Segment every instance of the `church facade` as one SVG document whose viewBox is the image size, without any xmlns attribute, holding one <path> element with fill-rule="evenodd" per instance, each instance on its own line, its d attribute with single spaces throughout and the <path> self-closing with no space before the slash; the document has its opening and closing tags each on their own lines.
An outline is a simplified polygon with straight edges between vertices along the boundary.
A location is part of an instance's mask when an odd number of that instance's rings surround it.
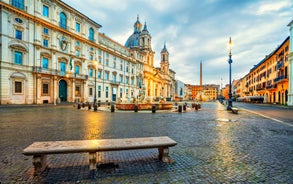
<svg viewBox="0 0 293 184">
<path fill-rule="evenodd" d="M 114 41 L 98 31 L 102 26 L 62 1 L 50 0 L 4 0 L 0 2 L 1 26 L 0 83 L 0 104 L 35 104 L 69 102 L 95 102 L 93 101 L 109 102 L 121 99 L 137 98 L 143 94 L 149 98 L 161 98 L 172 99 L 175 92 L 175 72 L 169 69 L 169 54 L 165 44 L 161 52 L 161 67 L 154 67 L 154 52 L 151 47 L 151 36 L 145 23 L 143 30 L 138 18 L 134 25 L 134 32 L 126 42 L 125 46 Z"/>
</svg>

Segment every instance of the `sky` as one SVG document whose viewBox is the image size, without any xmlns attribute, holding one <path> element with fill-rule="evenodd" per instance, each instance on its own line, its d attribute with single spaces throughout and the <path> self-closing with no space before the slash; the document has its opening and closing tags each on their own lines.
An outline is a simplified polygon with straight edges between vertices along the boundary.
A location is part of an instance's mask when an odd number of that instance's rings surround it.
<svg viewBox="0 0 293 184">
<path fill-rule="evenodd" d="M 225 85 L 229 83 L 229 67 L 228 60 L 229 50 L 228 43 L 230 36 L 233 44 L 232 49 L 232 80 L 241 78 L 248 74 L 250 69 L 277 48 L 289 35 L 289 27 L 287 26 L 293 19 L 293 0 L 118 0 L 62 0 L 67 4 L 90 18 L 102 26 L 100 32 L 121 44 L 124 45 L 128 38 L 134 31 L 133 26 L 138 16 L 141 23 L 146 23 L 149 31 L 152 37 L 152 48 L 155 53 L 155 67 L 160 67 L 160 54 L 165 42 L 169 55 L 169 59 L 170 69 L 176 72 L 176 79 L 188 84 L 199 85 L 200 77 L 200 62 L 203 62 L 203 84 L 212 84 Z"/>
</svg>

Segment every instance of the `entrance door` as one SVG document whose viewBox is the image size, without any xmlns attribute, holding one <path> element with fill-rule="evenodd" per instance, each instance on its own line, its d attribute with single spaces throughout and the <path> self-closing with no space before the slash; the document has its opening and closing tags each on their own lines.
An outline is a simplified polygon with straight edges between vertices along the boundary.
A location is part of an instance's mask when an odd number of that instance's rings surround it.
<svg viewBox="0 0 293 184">
<path fill-rule="evenodd" d="M 61 80 L 59 83 L 59 97 L 61 102 L 66 102 L 67 100 L 67 84 L 65 80 Z"/>
<path fill-rule="evenodd" d="M 117 88 L 113 87 L 112 90 L 112 101 L 116 101 L 116 98 Z"/>
</svg>

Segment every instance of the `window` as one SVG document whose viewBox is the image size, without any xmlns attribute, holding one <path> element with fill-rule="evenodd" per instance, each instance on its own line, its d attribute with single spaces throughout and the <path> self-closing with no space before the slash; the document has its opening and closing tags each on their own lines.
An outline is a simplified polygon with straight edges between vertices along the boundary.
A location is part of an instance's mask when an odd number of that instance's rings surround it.
<svg viewBox="0 0 293 184">
<path fill-rule="evenodd" d="M 124 76 L 120 75 L 120 83 L 123 83 L 123 77 Z"/>
<path fill-rule="evenodd" d="M 66 29 L 67 29 L 67 18 L 65 14 L 66 13 L 61 12 L 60 15 L 60 22 L 59 23 L 61 28 Z"/>
<path fill-rule="evenodd" d="M 106 98 L 108 98 L 109 94 L 108 96 L 109 92 L 109 88 L 110 87 L 106 86 Z"/>
<path fill-rule="evenodd" d="M 90 41 L 94 41 L 94 30 L 95 29 L 91 28 L 89 30 L 89 39 Z"/>
<path fill-rule="evenodd" d="M 49 93 L 49 84 L 47 83 L 43 83 L 42 86 L 42 94 L 44 95 L 48 95 Z"/>
<path fill-rule="evenodd" d="M 80 56 L 80 51 L 78 50 L 77 49 L 75 55 L 78 56 Z"/>
<path fill-rule="evenodd" d="M 81 86 L 77 85 L 75 87 L 75 96 L 80 96 L 80 87 Z"/>
<path fill-rule="evenodd" d="M 23 22 L 22 19 L 18 18 L 15 18 L 15 21 L 20 24 L 24 23 Z"/>
<path fill-rule="evenodd" d="M 13 6 L 18 8 L 24 10 L 24 0 L 12 0 L 12 4 Z"/>
<path fill-rule="evenodd" d="M 114 64 L 114 69 L 116 69 L 116 62 L 114 62 L 114 63 L 113 66 Z"/>
<path fill-rule="evenodd" d="M 22 31 L 18 30 L 15 30 L 15 38 L 21 40 L 22 40 Z"/>
<path fill-rule="evenodd" d="M 134 85 L 134 78 L 132 78 L 131 81 L 131 85 Z"/>
<path fill-rule="evenodd" d="M 122 64 L 120 64 L 120 65 L 120 69 L 122 72 L 123 68 Z"/>
<path fill-rule="evenodd" d="M 101 57 L 99 55 L 98 60 L 98 62 L 101 63 Z"/>
<path fill-rule="evenodd" d="M 89 69 L 89 76 L 92 77 L 93 77 L 93 69 L 91 69 L 93 68 Z"/>
<path fill-rule="evenodd" d="M 42 68 L 47 69 L 48 69 L 48 60 L 49 62 L 48 58 L 44 58 L 43 56 L 42 61 Z"/>
<path fill-rule="evenodd" d="M 128 84 L 129 83 L 129 79 L 130 78 L 126 77 L 126 82 L 124 83 Z"/>
<path fill-rule="evenodd" d="M 48 40 L 47 39 L 43 39 L 43 45 L 44 47 L 48 47 Z"/>
<path fill-rule="evenodd" d="M 14 64 L 17 64 L 22 65 L 22 52 L 16 51 L 14 53 Z"/>
<path fill-rule="evenodd" d="M 101 86 L 98 86 L 98 98 L 102 97 L 101 96 Z"/>
<path fill-rule="evenodd" d="M 47 35 L 48 35 L 49 31 L 48 28 L 43 28 L 43 33 Z"/>
<path fill-rule="evenodd" d="M 48 17 L 49 17 L 49 10 L 48 6 L 43 5 L 43 16 Z"/>
<path fill-rule="evenodd" d="M 78 41 L 76 41 L 76 46 L 80 46 L 80 42 Z"/>
<path fill-rule="evenodd" d="M 89 89 L 89 96 L 93 96 L 93 88 L 91 86 Z"/>
<path fill-rule="evenodd" d="M 129 70 L 129 67 L 127 65 L 126 67 L 126 72 L 130 71 Z"/>
<path fill-rule="evenodd" d="M 107 57 L 106 62 L 106 66 L 109 66 L 109 59 Z"/>
<path fill-rule="evenodd" d="M 14 81 L 14 93 L 19 93 L 17 94 L 22 93 L 22 82 L 20 81 Z"/>
<path fill-rule="evenodd" d="M 60 69 L 61 75 L 65 75 L 66 73 L 66 63 L 64 62 L 60 62 Z"/>
<path fill-rule="evenodd" d="M 93 61 L 93 55 L 91 53 L 90 58 L 90 60 Z"/>
<path fill-rule="evenodd" d="M 79 66 L 77 64 L 75 67 L 75 74 L 79 74 Z"/>
<path fill-rule="evenodd" d="M 80 23 L 77 23 L 76 21 L 76 32 L 78 32 L 79 34 L 80 30 Z"/>
<path fill-rule="evenodd" d="M 122 88 L 120 88 L 120 98 L 122 98 Z"/>
<path fill-rule="evenodd" d="M 109 72 L 105 72 L 105 79 L 108 80 L 109 80 Z"/>
<path fill-rule="evenodd" d="M 101 72 L 102 71 L 98 70 L 98 79 L 101 79 Z"/>
<path fill-rule="evenodd" d="M 116 75 L 113 75 L 113 82 L 116 83 Z"/>
</svg>

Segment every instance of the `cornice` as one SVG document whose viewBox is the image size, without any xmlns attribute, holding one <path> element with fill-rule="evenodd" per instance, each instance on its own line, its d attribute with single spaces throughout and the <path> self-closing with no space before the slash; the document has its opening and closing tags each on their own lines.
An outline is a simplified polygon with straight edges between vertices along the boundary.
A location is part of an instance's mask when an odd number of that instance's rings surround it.
<svg viewBox="0 0 293 184">
<path fill-rule="evenodd" d="M 53 30 L 58 31 L 69 36 L 74 38 L 79 41 L 83 42 L 87 44 L 97 48 L 101 50 L 109 53 L 113 55 L 128 61 L 136 62 L 135 61 L 133 58 L 125 56 L 120 53 L 117 53 L 117 51 L 112 51 L 112 49 L 105 47 L 97 43 L 92 42 L 87 39 L 80 36 L 76 34 L 66 30 L 47 21 L 30 14 L 26 12 L 16 8 L 8 4 L 1 1 L 0 3 L 0 7 L 15 13 L 32 21 L 38 23 L 47 27 Z M 98 33 L 99 36 L 102 34 Z"/>
</svg>

